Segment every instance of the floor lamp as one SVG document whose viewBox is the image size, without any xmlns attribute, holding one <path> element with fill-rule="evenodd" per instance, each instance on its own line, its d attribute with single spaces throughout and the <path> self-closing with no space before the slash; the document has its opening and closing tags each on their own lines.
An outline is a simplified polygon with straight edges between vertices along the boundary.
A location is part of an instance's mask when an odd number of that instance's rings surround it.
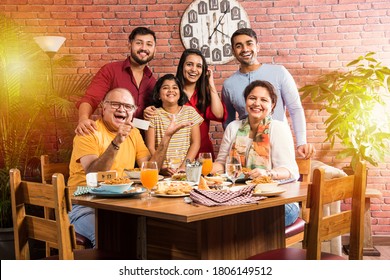
<svg viewBox="0 0 390 280">
<path fill-rule="evenodd" d="M 50 70 L 51 90 L 53 94 L 55 90 L 54 84 L 53 67 L 53 58 L 63 44 L 65 42 L 66 38 L 61 36 L 39 36 L 34 38 L 35 41 L 39 46 L 48 56 L 50 60 Z M 57 120 L 57 115 L 55 103 L 53 108 L 54 112 L 55 123 L 54 121 L 55 128 L 56 146 L 57 157 L 57 161 L 59 161 L 59 146 L 62 142 L 58 135 Z"/>
</svg>

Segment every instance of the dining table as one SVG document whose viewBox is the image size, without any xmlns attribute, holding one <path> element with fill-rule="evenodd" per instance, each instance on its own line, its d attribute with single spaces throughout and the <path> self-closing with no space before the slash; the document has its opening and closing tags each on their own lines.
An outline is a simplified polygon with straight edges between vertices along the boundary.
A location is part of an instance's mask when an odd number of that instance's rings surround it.
<svg viewBox="0 0 390 280">
<path fill-rule="evenodd" d="M 256 203 L 238 205 L 208 206 L 185 203 L 183 197 L 154 197 L 150 200 L 144 200 L 145 194 L 126 197 L 105 197 L 88 194 L 77 196 L 72 195 L 72 203 L 94 208 L 96 215 L 96 233 L 97 247 L 106 250 L 122 254 L 128 259 L 183 259 L 222 260 L 245 259 L 255 254 L 268 250 L 285 247 L 285 232 L 284 205 L 289 203 L 306 201 L 308 183 L 292 182 L 280 186 L 286 191 L 280 194 L 260 200 Z"/>
</svg>

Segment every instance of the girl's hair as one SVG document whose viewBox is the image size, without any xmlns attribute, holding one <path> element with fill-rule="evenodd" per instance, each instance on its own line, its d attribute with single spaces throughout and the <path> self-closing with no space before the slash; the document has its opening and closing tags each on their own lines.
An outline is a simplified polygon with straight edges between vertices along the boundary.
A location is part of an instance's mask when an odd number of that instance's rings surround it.
<svg viewBox="0 0 390 280">
<path fill-rule="evenodd" d="M 185 104 L 188 100 L 186 95 L 179 80 L 172 74 L 165 74 L 164 76 L 160 77 L 157 81 L 153 90 L 152 98 L 152 102 L 155 107 L 162 107 L 162 102 L 160 98 L 160 90 L 165 80 L 173 80 L 177 84 L 179 89 L 180 95 L 178 102 L 178 105 L 181 106 Z"/>
<path fill-rule="evenodd" d="M 257 80 L 256 80 L 252 82 L 245 88 L 244 92 L 243 96 L 244 95 L 245 100 L 247 100 L 247 98 L 254 88 L 259 87 L 265 88 L 269 93 L 271 99 L 272 105 L 273 103 L 272 111 L 272 113 L 277 102 L 277 96 L 275 92 L 275 89 L 273 85 L 267 81 Z"/>
<path fill-rule="evenodd" d="M 205 58 L 199 50 L 195 49 L 186 49 L 182 54 L 178 66 L 176 75 L 180 82 L 184 85 L 185 81 L 183 73 L 184 64 L 186 60 L 189 55 L 198 55 L 202 60 L 202 73 L 197 82 L 196 81 L 196 86 L 198 97 L 198 101 L 196 105 L 197 108 L 200 112 L 205 113 L 206 109 L 211 103 L 209 89 L 209 83 L 207 75 L 206 77 L 208 66 Z"/>
</svg>

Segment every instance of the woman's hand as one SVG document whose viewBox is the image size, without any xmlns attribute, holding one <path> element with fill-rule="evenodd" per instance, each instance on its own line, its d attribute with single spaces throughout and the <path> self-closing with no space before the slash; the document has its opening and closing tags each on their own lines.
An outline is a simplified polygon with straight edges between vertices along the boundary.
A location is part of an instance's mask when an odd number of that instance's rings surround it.
<svg viewBox="0 0 390 280">
<path fill-rule="evenodd" d="M 311 144 L 305 144 L 297 147 L 297 151 L 298 155 L 299 155 L 305 159 L 306 159 L 310 158 L 315 155 L 316 151 L 314 146 Z"/>
<path fill-rule="evenodd" d="M 251 179 L 253 179 L 264 176 L 268 176 L 267 173 L 268 172 L 264 169 L 258 168 L 254 168 L 256 169 L 252 169 L 249 173 L 248 171 L 248 174 Z"/>
</svg>

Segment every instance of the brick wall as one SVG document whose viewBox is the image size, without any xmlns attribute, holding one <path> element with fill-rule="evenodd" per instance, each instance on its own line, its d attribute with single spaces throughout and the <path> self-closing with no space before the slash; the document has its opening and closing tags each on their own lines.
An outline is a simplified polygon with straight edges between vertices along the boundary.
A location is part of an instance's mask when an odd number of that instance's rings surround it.
<svg viewBox="0 0 390 280">
<path fill-rule="evenodd" d="M 252 27 L 256 30 L 260 43 L 259 55 L 261 62 L 283 64 L 293 75 L 299 87 L 315 79 L 317 74 L 341 67 L 353 59 L 370 51 L 378 52 L 376 57 L 390 66 L 390 2 L 386 0 L 317 0 L 239 1 L 249 15 Z M 16 20 L 30 32 L 40 35 L 62 35 L 68 39 L 57 55 L 71 54 L 75 61 L 74 66 L 64 69 L 56 69 L 57 74 L 95 72 L 107 62 L 124 59 L 127 53 L 127 38 L 133 27 L 142 25 L 150 27 L 156 32 L 158 40 L 157 55 L 150 65 L 157 77 L 167 73 L 175 73 L 179 57 L 183 49 L 179 35 L 179 27 L 181 14 L 192 1 L 187 0 L 1 0 L 0 12 Z M 369 186 L 382 190 L 384 199 L 372 199 L 373 233 L 390 235 L 390 170 L 390 159 L 376 168 L 369 168 Z M 304 104 L 307 121 L 307 129 L 308 141 L 315 144 L 317 150 L 316 159 L 338 167 L 344 166 L 346 162 L 335 159 L 336 151 L 330 151 L 328 143 L 324 143 L 324 113 L 319 113 L 314 105 L 305 99 Z M 224 79 L 232 74 L 237 68 L 236 61 L 223 65 L 215 66 L 215 78 L 219 91 Z M 211 135 L 217 151 L 224 130 L 217 124 L 211 127 Z M 76 122 L 76 111 L 71 121 Z"/>
</svg>

